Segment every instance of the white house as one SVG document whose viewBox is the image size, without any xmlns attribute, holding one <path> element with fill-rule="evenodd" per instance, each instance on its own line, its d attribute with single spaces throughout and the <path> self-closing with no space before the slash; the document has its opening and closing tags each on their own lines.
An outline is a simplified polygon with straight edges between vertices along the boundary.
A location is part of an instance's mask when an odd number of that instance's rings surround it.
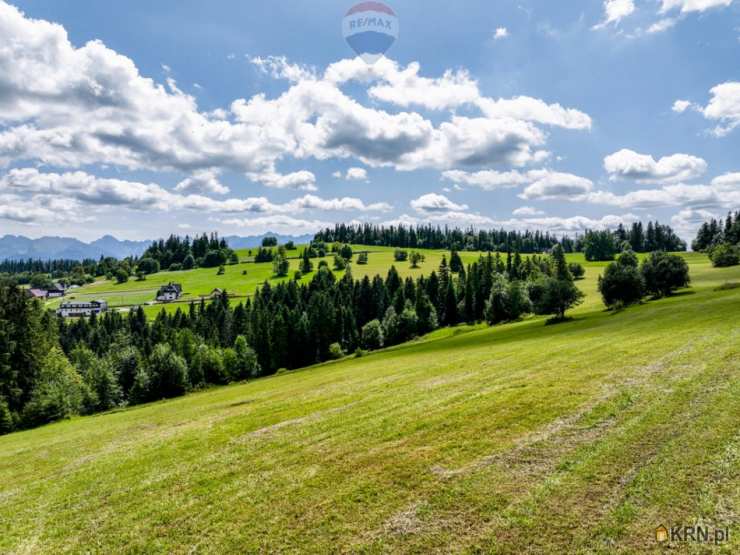
<svg viewBox="0 0 740 555">
<path fill-rule="evenodd" d="M 173 301 L 179 299 L 182 294 L 182 285 L 170 282 L 168 285 L 162 286 L 159 290 L 157 294 L 156 300 L 162 302 L 168 302 Z"/>
<path fill-rule="evenodd" d="M 63 317 L 78 317 L 89 316 L 92 314 L 99 314 L 108 310 L 107 302 L 103 300 L 97 300 L 88 302 L 80 301 L 73 301 L 62 303 L 57 311 L 57 314 Z"/>
</svg>

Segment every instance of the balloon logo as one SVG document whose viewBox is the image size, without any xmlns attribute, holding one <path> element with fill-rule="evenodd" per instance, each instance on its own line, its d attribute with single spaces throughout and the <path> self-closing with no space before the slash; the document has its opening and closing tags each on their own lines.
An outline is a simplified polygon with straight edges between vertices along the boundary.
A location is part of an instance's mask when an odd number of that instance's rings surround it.
<svg viewBox="0 0 740 555">
<path fill-rule="evenodd" d="M 387 52 L 397 39 L 399 35 L 399 25 L 397 16 L 391 8 L 382 2 L 369 1 L 359 3 L 351 8 L 344 17 L 342 27 L 344 38 L 351 48 L 364 60 L 369 64 L 373 64 L 381 58 Z"/>
</svg>

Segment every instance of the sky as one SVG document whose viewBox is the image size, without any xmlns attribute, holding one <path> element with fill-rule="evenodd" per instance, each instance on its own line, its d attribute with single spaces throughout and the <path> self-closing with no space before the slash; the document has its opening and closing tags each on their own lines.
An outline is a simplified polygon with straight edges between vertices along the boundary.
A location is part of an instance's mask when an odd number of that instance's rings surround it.
<svg viewBox="0 0 740 555">
<path fill-rule="evenodd" d="M 385 56 L 372 65 L 357 56 L 342 37 L 342 19 L 355 2 L 328 0 L 298 2 L 158 0 L 105 3 L 88 0 L 0 1 L 0 234 L 71 236 L 90 241 L 108 233 L 122 239 L 151 239 L 175 233 L 306 234 L 337 222 L 401 223 L 483 228 L 540 229 L 563 235 L 658 218 L 689 240 L 702 221 L 740 209 L 740 0 L 468 0 L 462 4 L 435 0 L 386 2 L 397 15 L 400 35 Z"/>
</svg>

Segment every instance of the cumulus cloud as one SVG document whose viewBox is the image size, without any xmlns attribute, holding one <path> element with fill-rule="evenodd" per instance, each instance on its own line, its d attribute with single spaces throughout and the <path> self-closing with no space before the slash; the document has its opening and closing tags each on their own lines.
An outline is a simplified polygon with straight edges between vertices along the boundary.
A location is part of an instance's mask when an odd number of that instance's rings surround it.
<svg viewBox="0 0 740 555">
<path fill-rule="evenodd" d="M 307 170 L 284 175 L 277 170 L 283 159 L 305 160 L 356 159 L 370 167 L 389 166 L 399 170 L 468 168 L 497 164 L 521 165 L 543 160 L 547 135 L 543 125 L 584 131 L 591 127 L 590 117 L 580 111 L 528 97 L 493 99 L 482 96 L 474 79 L 465 70 L 447 71 L 440 77 L 423 77 L 416 62 L 404 67 L 384 58 L 372 67 L 358 60 L 343 60 L 321 71 L 287 62 L 286 58 L 251 58 L 251 62 L 264 74 L 289 81 L 288 89 L 273 99 L 264 94 L 232 101 L 230 107 L 201 112 L 194 97 L 180 90 L 170 74 L 163 85 L 141 74 L 133 61 L 95 40 L 78 47 L 71 43 L 63 26 L 25 17 L 19 10 L 0 0 L 0 31 L 5 47 L 0 50 L 0 166 L 22 159 L 69 169 L 99 164 L 152 171 L 180 171 L 193 176 L 208 170 L 234 170 L 270 187 L 315 190 L 315 177 Z M 453 109 L 466 105 L 478 112 L 463 116 L 454 114 L 437 123 L 415 111 L 391 112 L 361 104 L 340 88 L 351 79 L 367 86 L 370 99 L 410 110 L 411 106 L 431 110 Z M 183 183 L 183 190 L 205 187 L 213 192 L 220 188 L 213 182 L 198 184 L 194 179 Z"/>
<path fill-rule="evenodd" d="M 412 200 L 410 204 L 417 212 L 428 213 L 436 212 L 463 211 L 467 210 L 469 206 L 457 204 L 448 199 L 446 196 L 434 193 L 431 193 L 420 196 L 419 198 Z"/>
<path fill-rule="evenodd" d="M 423 213 L 418 216 L 413 216 L 405 214 L 393 219 L 382 222 L 384 226 L 399 225 L 413 226 L 425 224 L 431 224 L 441 226 L 488 228 L 495 227 L 498 223 L 492 218 L 478 214 L 468 212 L 448 211 L 439 212 Z"/>
<path fill-rule="evenodd" d="M 574 200 L 579 199 L 593 190 L 593 182 L 589 179 L 568 173 L 556 172 L 548 170 L 533 170 L 527 174 L 533 180 L 531 184 L 526 187 L 519 197 L 525 200 Z"/>
<path fill-rule="evenodd" d="M 509 36 L 509 32 L 507 28 L 505 27 L 498 27 L 495 31 L 493 35 L 494 40 L 499 40 L 507 38 Z"/>
<path fill-rule="evenodd" d="M 574 130 L 589 130 L 592 125 L 592 120 L 587 114 L 578 110 L 564 107 L 559 104 L 547 104 L 542 100 L 525 96 L 519 96 L 511 99 L 498 99 L 482 98 L 478 100 L 477 104 L 485 115 L 490 118 L 509 118 L 541 124 L 554 126 Z"/>
<path fill-rule="evenodd" d="M 466 70 L 462 69 L 456 71 L 448 70 L 439 78 L 420 77 L 421 65 L 416 61 L 403 68 L 396 62 L 387 58 L 383 58 L 371 66 L 358 58 L 350 60 L 344 60 L 331 64 L 326 70 L 324 77 L 325 81 L 339 85 L 351 81 L 356 81 L 371 85 L 368 90 L 368 95 L 373 99 L 407 108 L 411 106 L 419 106 L 433 110 L 451 109 L 476 102 L 481 96 L 477 82 Z"/>
<path fill-rule="evenodd" d="M 0 179 L 0 191 L 7 205 L 5 214 L 17 214 L 13 219 L 20 220 L 20 213 L 29 213 L 29 198 L 38 206 L 62 209 L 62 215 L 67 216 L 75 212 L 86 213 L 79 206 L 119 207 L 142 211 L 159 211 L 188 210 L 217 213 L 289 214 L 310 211 L 339 212 L 388 212 L 392 207 L 386 203 L 366 203 L 359 199 L 350 197 L 326 199 L 313 195 L 305 195 L 282 204 L 276 204 L 264 197 L 234 198 L 219 200 L 197 194 L 181 194 L 166 189 L 157 184 L 97 177 L 80 171 L 63 173 L 43 173 L 34 168 L 12 169 Z M 31 212 L 29 218 L 48 218 L 49 214 L 43 211 Z M 67 207 L 57 204 L 65 201 L 72 203 Z"/>
<path fill-rule="evenodd" d="M 511 220 L 501 223 L 508 224 L 507 226 L 528 229 L 537 229 L 570 234 L 577 233 L 581 233 L 587 230 L 616 229 L 620 224 L 628 225 L 635 221 L 639 221 L 639 217 L 630 213 L 622 215 L 608 215 L 601 218 L 591 218 L 582 216 L 564 217 L 549 217 L 527 218 L 519 220 Z"/>
<path fill-rule="evenodd" d="M 271 231 L 279 233 L 296 234 L 313 234 L 322 229 L 333 226 L 333 223 L 320 220 L 311 220 L 296 218 L 286 215 L 276 215 L 272 216 L 264 216 L 253 218 L 228 218 L 219 220 L 222 224 L 240 229 L 240 231 L 250 233 L 262 233 L 266 231 Z"/>
<path fill-rule="evenodd" d="M 35 224 L 61 222 L 74 215 L 74 206 L 67 201 L 66 205 L 58 205 L 54 206 L 52 202 L 37 202 L 40 199 L 26 198 L 12 194 L 0 194 L 0 219 L 26 224 Z M 48 201 L 52 199 L 46 199 Z"/>
<path fill-rule="evenodd" d="M 282 174 L 272 171 L 261 173 L 246 173 L 251 180 L 262 183 L 264 186 L 280 189 L 296 189 L 310 191 L 317 191 L 315 183 L 316 179 L 314 174 L 309 171 L 304 170 L 287 174 Z"/>
<path fill-rule="evenodd" d="M 611 179 L 630 179 L 642 183 L 675 183 L 692 180 L 702 176 L 707 171 L 707 164 L 703 159 L 687 154 L 676 154 L 664 157 L 656 161 L 652 156 L 638 153 L 628 149 L 623 149 L 604 158 L 604 167 Z"/>
<path fill-rule="evenodd" d="M 510 188 L 529 183 L 531 181 L 527 175 L 518 171 L 499 172 L 494 170 L 485 170 L 477 172 L 467 172 L 459 170 L 451 170 L 442 173 L 443 179 L 447 180 L 459 185 L 460 184 L 471 186 L 487 191 L 491 191 L 503 188 Z"/>
<path fill-rule="evenodd" d="M 675 101 L 673 109 L 677 112 L 681 113 L 691 108 L 700 113 L 708 120 L 719 122 L 712 132 L 716 137 L 722 137 L 727 135 L 740 125 L 740 82 L 726 82 L 713 87 L 710 91 L 711 98 L 707 106 L 696 105 L 684 100 Z"/>
<path fill-rule="evenodd" d="M 324 78 L 331 83 L 340 84 L 353 80 L 365 83 L 379 82 L 369 88 L 368 95 L 374 99 L 407 108 L 414 105 L 434 110 L 452 109 L 467 105 L 477 107 L 489 118 L 508 118 L 577 130 L 587 130 L 591 128 L 591 118 L 581 111 L 556 104 L 548 104 L 542 100 L 522 95 L 511 99 L 495 99 L 483 96 L 479 90 L 477 82 L 464 70 L 448 71 L 440 78 L 428 78 L 419 76 L 420 66 L 415 61 L 402 69 L 397 62 L 385 58 L 371 66 L 356 58 L 335 63 L 327 68 Z"/>
<path fill-rule="evenodd" d="M 226 194 L 231 190 L 219 181 L 219 172 L 216 170 L 197 170 L 192 176 L 185 179 L 176 185 L 175 190 L 179 192 L 205 194 L 205 193 Z"/>
<path fill-rule="evenodd" d="M 725 205 L 735 205 L 740 199 L 740 195 L 729 196 L 720 194 L 714 187 L 703 185 L 674 184 L 664 186 L 658 189 L 648 189 L 633 191 L 620 195 L 602 191 L 589 194 L 583 199 L 590 203 L 617 206 L 623 208 L 639 208 L 644 209 L 662 207 L 672 207 L 676 206 L 700 208 L 710 208 Z"/>
<path fill-rule="evenodd" d="M 718 217 L 715 213 L 707 210 L 686 208 L 671 217 L 671 225 L 681 237 L 693 237 L 700 226 L 705 222 Z"/>
<path fill-rule="evenodd" d="M 540 216 L 545 214 L 545 212 L 536 208 L 528 206 L 523 206 L 516 209 L 511 213 L 515 216 Z"/>
<path fill-rule="evenodd" d="M 716 190 L 724 192 L 736 192 L 740 191 L 740 172 L 736 172 L 732 173 L 728 173 L 717 177 L 712 180 L 711 184 Z"/>
<path fill-rule="evenodd" d="M 347 170 L 345 177 L 346 180 L 351 181 L 368 181 L 368 174 L 366 169 L 357 167 L 352 167 Z"/>
<path fill-rule="evenodd" d="M 593 181 L 573 174 L 542 169 L 525 172 L 516 171 L 500 172 L 492 170 L 486 170 L 478 172 L 467 172 L 456 170 L 448 171 L 443 173 L 443 178 L 458 184 L 462 184 L 479 188 L 488 191 L 521 186 L 525 186 L 519 197 L 525 200 L 581 200 L 594 189 Z"/>
<path fill-rule="evenodd" d="M 596 29 L 601 29 L 611 24 L 618 25 L 621 20 L 635 12 L 635 7 L 634 0 L 604 0 L 604 20 L 593 28 Z"/>
<path fill-rule="evenodd" d="M 685 100 L 676 100 L 672 106 L 672 110 L 677 113 L 683 113 L 692 106 L 692 102 Z"/>
<path fill-rule="evenodd" d="M 536 230 L 567 234 L 580 233 L 590 229 L 615 229 L 619 224 L 628 225 L 640 219 L 636 215 L 629 213 L 622 215 L 609 215 L 598 218 L 591 218 L 582 216 L 562 217 L 529 217 L 498 220 L 483 216 L 467 213 L 446 212 L 439 214 L 431 214 L 420 217 L 405 214 L 397 218 L 383 222 L 383 225 L 400 225 L 413 226 L 421 224 L 468 226 L 487 229 L 498 228 L 525 230 Z"/>
<path fill-rule="evenodd" d="M 713 131 L 715 135 L 720 137 L 728 134 L 737 127 L 740 126 L 740 82 L 728 82 L 715 86 L 709 91 L 712 96 L 708 105 L 703 108 L 702 112 L 705 118 L 721 122 Z"/>
</svg>

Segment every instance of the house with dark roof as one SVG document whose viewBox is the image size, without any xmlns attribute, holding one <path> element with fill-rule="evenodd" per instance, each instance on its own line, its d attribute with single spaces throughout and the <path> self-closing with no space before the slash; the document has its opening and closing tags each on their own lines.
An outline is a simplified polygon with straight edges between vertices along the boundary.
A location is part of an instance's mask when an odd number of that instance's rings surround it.
<svg viewBox="0 0 740 555">
<path fill-rule="evenodd" d="M 57 298 L 65 296 L 66 291 L 65 287 L 60 284 L 56 283 L 47 290 L 47 298 Z"/>
<path fill-rule="evenodd" d="M 89 316 L 92 314 L 99 314 L 108 310 L 108 305 L 106 301 L 102 300 L 97 300 L 93 301 L 71 301 L 62 303 L 57 311 L 57 314 L 63 317 L 80 317 Z"/>
<path fill-rule="evenodd" d="M 182 288 L 181 284 L 174 283 L 170 282 L 170 283 L 161 287 L 157 293 L 156 300 L 160 302 L 170 302 L 179 299 L 182 294 Z"/>
</svg>

